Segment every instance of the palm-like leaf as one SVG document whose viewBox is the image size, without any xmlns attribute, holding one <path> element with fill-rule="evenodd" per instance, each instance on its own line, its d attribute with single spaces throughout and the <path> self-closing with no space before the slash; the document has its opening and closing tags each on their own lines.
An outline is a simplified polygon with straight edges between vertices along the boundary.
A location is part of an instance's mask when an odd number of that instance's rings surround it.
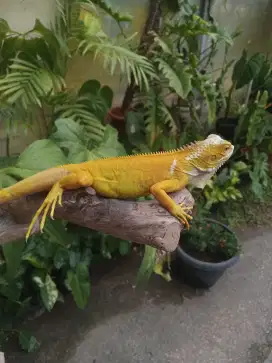
<svg viewBox="0 0 272 363">
<path fill-rule="evenodd" d="M 176 70 L 171 67 L 166 61 L 160 58 L 156 58 L 156 62 L 158 67 L 159 72 L 167 79 L 170 88 L 172 88 L 180 97 L 185 98 L 187 97 L 189 93 L 192 89 L 192 85 L 191 81 L 192 75 L 187 71 L 186 66 L 180 63 L 177 60 L 176 65 L 179 65 L 178 69 Z"/>
<path fill-rule="evenodd" d="M 19 58 L 13 59 L 13 62 L 9 68 L 10 72 L 0 80 L 0 90 L 1 98 L 10 104 L 17 102 L 20 102 L 25 109 L 30 105 L 37 105 L 41 107 L 41 99 L 50 93 L 58 92 L 65 86 L 65 82 L 61 77 L 35 62 L 32 63 L 24 60 Z"/>
<path fill-rule="evenodd" d="M 170 112 L 166 106 L 164 102 L 163 97 L 158 93 L 157 93 L 151 88 L 147 96 L 143 101 L 145 105 L 146 113 L 145 111 L 146 127 L 147 131 L 149 135 L 149 144 L 151 148 L 154 144 L 154 143 L 157 138 L 163 131 L 164 127 L 167 127 L 171 132 L 175 132 L 176 128 L 176 124 Z"/>
<path fill-rule="evenodd" d="M 132 38 L 128 38 L 122 43 L 113 40 L 104 33 L 101 18 L 99 11 L 101 9 L 114 18 L 119 25 L 121 21 L 129 21 L 129 16 L 115 11 L 103 0 L 69 0 L 69 2 L 62 0 L 56 0 L 56 19 L 50 28 L 45 27 L 42 23 L 37 20 L 33 29 L 30 33 L 36 37 L 29 39 L 27 34 L 15 34 L 13 39 L 8 38 L 7 31 L 12 32 L 5 21 L 0 22 L 0 37 L 3 41 L 0 46 L 3 53 L 8 54 L 4 62 L 0 62 L 0 71 L 4 75 L 0 79 L 0 99 L 11 105 L 20 104 L 24 110 L 32 110 L 34 105 L 42 108 L 44 104 L 49 104 L 55 108 L 57 97 L 65 88 L 64 78 L 67 70 L 68 60 L 77 49 L 82 54 L 92 53 L 95 58 L 99 56 L 104 60 L 104 65 L 113 75 L 119 66 L 121 73 L 127 75 L 129 82 L 132 73 L 138 86 L 148 88 L 149 80 L 155 73 L 152 66 L 145 57 L 138 55 L 131 50 L 129 45 Z M 88 126 L 93 130 L 96 126 L 100 136 L 101 121 L 105 113 L 105 102 L 95 94 L 77 95 L 71 102 L 66 92 L 56 111 L 59 117 L 70 117 Z M 7 48 L 4 53 L 2 48 L 3 44 Z M 96 133 L 92 132 L 95 138 Z"/>
<path fill-rule="evenodd" d="M 146 57 L 144 57 L 135 53 L 128 48 L 127 43 L 120 44 L 113 40 L 102 37 L 89 37 L 89 38 L 81 42 L 78 50 L 83 55 L 89 53 L 93 54 L 95 59 L 100 55 L 103 59 L 103 64 L 106 69 L 109 69 L 112 76 L 115 72 L 118 65 L 120 68 L 121 74 L 126 74 L 129 84 L 131 81 L 131 74 L 133 74 L 135 80 L 135 84 L 141 88 L 145 87 L 147 90 L 149 87 L 149 81 L 147 76 L 151 77 L 155 77 L 155 73 L 153 67 L 149 62 Z"/>
<path fill-rule="evenodd" d="M 90 140 L 95 144 L 101 142 L 104 134 L 105 128 L 95 114 L 91 112 L 90 108 L 87 103 L 91 101 L 86 97 L 82 96 L 72 102 L 68 99 L 69 102 L 56 107 L 55 110 L 55 114 L 58 118 L 67 119 L 71 119 L 82 125 L 87 133 Z"/>
<path fill-rule="evenodd" d="M 100 0 L 94 0 L 92 1 L 88 0 L 83 1 L 88 3 L 91 2 L 96 5 L 102 10 L 110 16 L 119 24 L 122 22 L 128 22 L 132 20 L 132 16 L 130 14 L 126 13 L 122 13 L 118 11 L 114 10 L 110 3 L 108 1 Z"/>
</svg>

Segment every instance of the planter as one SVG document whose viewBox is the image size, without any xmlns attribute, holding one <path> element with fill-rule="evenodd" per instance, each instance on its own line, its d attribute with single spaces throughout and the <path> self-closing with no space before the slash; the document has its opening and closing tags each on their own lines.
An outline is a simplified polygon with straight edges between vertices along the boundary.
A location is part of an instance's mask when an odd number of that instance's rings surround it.
<svg viewBox="0 0 272 363">
<path fill-rule="evenodd" d="M 235 131 L 239 121 L 239 119 L 234 117 L 233 118 L 229 117 L 227 118 L 222 118 L 217 120 L 216 123 L 216 133 L 220 134 L 222 137 L 228 140 L 232 140 L 234 139 Z"/>
<path fill-rule="evenodd" d="M 113 127 L 118 131 L 119 138 L 124 138 L 126 135 L 126 131 L 125 116 L 121 109 L 121 107 L 115 106 L 117 107 L 112 107 L 108 112 L 105 118 L 105 124 L 109 124 Z"/>
<path fill-rule="evenodd" d="M 122 111 L 121 107 L 116 106 L 111 108 L 108 113 L 108 117 L 106 117 L 112 121 L 117 121 L 121 122 L 124 121 L 125 117 L 124 113 Z"/>
<path fill-rule="evenodd" d="M 216 284 L 216 283 L 221 277 L 227 269 L 231 267 L 239 261 L 239 254 L 227 260 L 220 262 L 206 262 L 198 259 L 190 255 L 179 245 L 176 250 L 176 258 L 172 262 L 172 271 L 177 277 L 182 279 L 184 283 L 193 287 L 198 288 L 209 288 Z M 235 233 L 222 223 L 212 219 L 205 219 L 207 222 L 219 224 L 230 233 L 232 233 L 237 240 Z"/>
</svg>

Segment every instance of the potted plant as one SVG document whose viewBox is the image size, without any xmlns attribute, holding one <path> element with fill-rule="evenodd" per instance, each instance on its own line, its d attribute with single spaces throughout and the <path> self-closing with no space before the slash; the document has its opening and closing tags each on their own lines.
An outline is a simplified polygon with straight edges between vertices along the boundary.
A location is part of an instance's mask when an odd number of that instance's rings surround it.
<svg viewBox="0 0 272 363">
<path fill-rule="evenodd" d="M 189 231 L 185 231 L 181 235 L 179 244 L 176 250 L 176 258 L 172 260 L 172 265 L 171 269 L 177 276 L 181 276 L 184 282 L 191 286 L 199 288 L 208 288 L 214 285 L 226 270 L 238 262 L 241 246 L 235 233 L 229 227 L 214 219 L 208 218 L 196 218 L 192 223 Z"/>
<path fill-rule="evenodd" d="M 225 109 L 224 116 L 216 120 L 216 132 L 217 132 L 229 140 L 234 140 L 236 129 L 239 124 L 242 115 L 246 109 L 256 102 L 256 98 L 259 92 L 263 93 L 263 92 L 271 89 L 272 79 L 272 69 L 270 60 L 262 53 L 258 52 L 249 57 L 247 50 L 243 50 L 241 57 L 235 62 L 231 76 L 231 86 L 227 93 L 225 101 Z M 226 71 L 232 63 L 232 61 L 222 67 L 222 75 L 220 79 L 222 83 L 226 72 Z M 245 98 L 242 107 L 240 98 L 245 92 Z M 241 94 L 237 99 L 237 92 Z M 268 96 L 270 97 L 271 92 L 270 90 Z"/>
</svg>

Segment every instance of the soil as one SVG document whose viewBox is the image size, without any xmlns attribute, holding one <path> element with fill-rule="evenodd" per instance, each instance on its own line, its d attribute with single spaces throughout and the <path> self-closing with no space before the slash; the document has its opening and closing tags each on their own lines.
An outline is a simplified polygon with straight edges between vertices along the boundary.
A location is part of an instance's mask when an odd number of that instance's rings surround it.
<svg viewBox="0 0 272 363">
<path fill-rule="evenodd" d="M 217 263 L 227 260 L 222 255 L 212 254 L 205 251 L 199 251 L 191 250 L 187 248 L 182 247 L 187 254 L 196 259 L 205 262 Z"/>
</svg>

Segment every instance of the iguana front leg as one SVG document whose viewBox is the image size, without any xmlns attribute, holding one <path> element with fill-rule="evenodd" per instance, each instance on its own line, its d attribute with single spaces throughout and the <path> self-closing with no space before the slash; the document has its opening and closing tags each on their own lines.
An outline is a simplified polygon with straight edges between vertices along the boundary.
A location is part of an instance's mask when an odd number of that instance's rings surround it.
<svg viewBox="0 0 272 363">
<path fill-rule="evenodd" d="M 177 191 L 183 189 L 188 183 L 188 179 L 186 175 L 181 179 L 166 180 L 155 184 L 150 188 L 152 195 L 159 201 L 162 206 L 166 209 L 175 217 L 180 221 L 184 223 L 189 230 L 189 224 L 187 219 L 193 219 L 190 215 L 184 212 L 192 209 L 192 207 L 183 207 L 183 202 L 179 205 L 174 202 L 166 193 Z"/>
<path fill-rule="evenodd" d="M 65 189 L 76 189 L 82 187 L 87 187 L 92 185 L 93 181 L 92 175 L 83 171 L 82 172 L 72 173 L 62 178 L 61 180 L 54 184 L 41 206 L 36 213 L 33 218 L 28 229 L 26 236 L 26 241 L 29 237 L 31 232 L 34 225 L 41 214 L 43 213 L 40 226 L 41 233 L 44 227 L 47 215 L 51 207 L 50 216 L 53 219 L 55 209 L 57 202 L 61 207 L 62 203 L 62 194 Z"/>
</svg>

